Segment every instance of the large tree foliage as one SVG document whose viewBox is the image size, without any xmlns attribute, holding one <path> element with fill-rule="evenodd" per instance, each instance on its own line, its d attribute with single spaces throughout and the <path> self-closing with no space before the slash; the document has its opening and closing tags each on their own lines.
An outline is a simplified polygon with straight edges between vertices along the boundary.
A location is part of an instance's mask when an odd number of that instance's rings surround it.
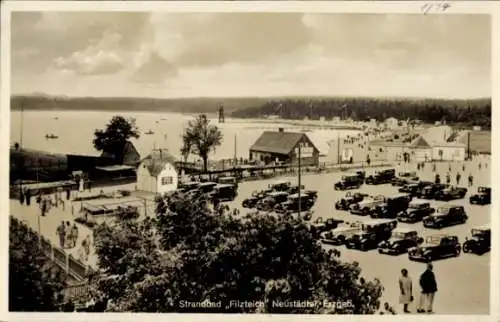
<svg viewBox="0 0 500 322">
<path fill-rule="evenodd" d="M 364 314 L 376 312 L 383 289 L 378 280 L 366 282 L 360 277 L 361 270 L 356 263 L 346 263 L 339 260 L 338 253 L 325 250 L 309 231 L 306 221 L 290 216 L 276 217 L 270 214 L 257 214 L 239 215 L 231 211 L 214 211 L 205 199 L 174 194 L 157 200 L 157 216 L 142 221 L 129 222 L 119 222 L 113 227 L 102 225 L 95 231 L 95 243 L 100 265 L 105 274 L 96 283 L 97 288 L 108 300 L 108 310 L 115 311 L 148 312 L 236 312 L 301 313 L 353 313 Z M 321 303 L 325 301 L 351 303 L 349 307 L 280 308 L 272 305 L 277 300 L 306 300 Z M 202 302 L 206 300 L 223 303 L 221 308 L 187 308 L 182 301 Z M 229 307 L 230 300 L 249 301 L 262 301 L 262 307 Z"/>
<path fill-rule="evenodd" d="M 491 99 L 459 100 L 427 99 L 387 99 L 365 98 L 329 98 L 309 100 L 297 98 L 269 101 L 260 105 L 239 110 L 232 113 L 233 117 L 261 117 L 267 115 L 277 115 L 287 119 L 300 119 L 307 117 L 313 119 L 338 117 L 345 118 L 350 117 L 355 120 L 366 120 L 372 118 L 382 121 L 391 116 L 402 120 L 411 119 L 417 119 L 429 123 L 433 123 L 437 121 L 467 126 L 476 125 L 482 126 L 487 129 L 491 128 Z"/>
<path fill-rule="evenodd" d="M 123 151 L 125 145 L 130 138 L 139 138 L 140 136 L 139 131 L 133 118 L 127 119 L 122 116 L 114 116 L 107 125 L 105 129 L 96 129 L 94 133 L 94 138 L 93 143 L 96 150 L 101 151 L 114 157 L 117 163 L 123 163 Z"/>
<path fill-rule="evenodd" d="M 9 264 L 9 310 L 31 312 L 40 311 L 45 312 L 58 311 L 62 303 L 61 292 L 65 284 L 64 277 L 61 271 L 53 266 L 45 256 L 39 244 L 38 236 L 28 229 L 26 225 L 11 217 L 10 223 Z"/>
<path fill-rule="evenodd" d="M 200 157 L 203 161 L 203 169 L 206 173 L 208 166 L 208 156 L 211 150 L 215 150 L 215 148 L 221 144 L 223 136 L 217 125 L 210 124 L 210 120 L 203 114 L 197 117 L 193 120 L 189 122 L 187 127 L 183 135 L 183 145 L 181 148 L 181 153 L 186 159 L 190 152 Z"/>
</svg>

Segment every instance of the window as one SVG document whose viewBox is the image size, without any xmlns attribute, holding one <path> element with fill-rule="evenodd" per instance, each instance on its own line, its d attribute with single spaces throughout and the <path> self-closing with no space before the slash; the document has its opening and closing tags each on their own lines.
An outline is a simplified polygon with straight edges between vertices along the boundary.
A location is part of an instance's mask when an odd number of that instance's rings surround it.
<svg viewBox="0 0 500 322">
<path fill-rule="evenodd" d="M 173 184 L 173 177 L 171 176 L 167 176 L 169 177 L 162 177 L 161 181 L 162 185 L 166 185 Z"/>
</svg>

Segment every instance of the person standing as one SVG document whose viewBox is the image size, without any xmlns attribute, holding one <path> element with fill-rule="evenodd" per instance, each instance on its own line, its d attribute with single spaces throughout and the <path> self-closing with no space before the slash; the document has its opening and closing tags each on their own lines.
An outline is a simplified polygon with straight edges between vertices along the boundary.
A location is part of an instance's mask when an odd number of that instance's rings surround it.
<svg viewBox="0 0 500 322">
<path fill-rule="evenodd" d="M 412 279 L 408 276 L 408 272 L 406 268 L 401 270 L 401 275 L 399 279 L 400 295 L 400 299 L 399 297 L 400 304 L 403 304 L 403 312 L 406 313 L 411 313 L 408 309 L 408 305 L 413 301 L 412 288 Z"/>
<path fill-rule="evenodd" d="M 456 178 L 456 184 L 459 185 L 460 183 L 461 178 L 461 174 L 458 172 L 457 171 Z"/>
<path fill-rule="evenodd" d="M 73 223 L 73 225 L 71 229 L 72 233 L 72 247 L 75 247 L 78 239 L 79 234 L 78 227 L 77 228 L 76 223 Z"/>
<path fill-rule="evenodd" d="M 30 206 L 31 202 L 31 190 L 29 189 L 27 189 L 25 193 L 26 205 L 29 206 Z"/>
<path fill-rule="evenodd" d="M 446 178 L 446 183 L 449 185 L 451 182 L 451 177 L 450 173 L 447 173 Z"/>
<path fill-rule="evenodd" d="M 478 167 L 479 170 L 481 170 L 482 166 L 481 162 L 479 162 Z"/>
<path fill-rule="evenodd" d="M 421 293 L 419 306 L 417 310 L 418 313 L 432 313 L 434 298 L 437 291 L 437 285 L 434 273 L 433 272 L 433 267 L 432 263 L 428 263 L 426 269 L 420 277 L 420 285 L 422 290 Z"/>
<path fill-rule="evenodd" d="M 72 233 L 71 226 L 69 221 L 66 221 L 65 230 L 65 234 L 66 238 L 65 239 L 65 248 L 71 248 L 72 237 Z"/>
<path fill-rule="evenodd" d="M 436 165 L 437 164 L 433 163 L 432 168 L 432 172 L 436 172 Z"/>
<path fill-rule="evenodd" d="M 462 166 L 462 171 L 465 172 L 465 167 L 466 169 L 465 162 Z"/>
<path fill-rule="evenodd" d="M 65 225 L 64 221 L 63 220 L 59 226 L 58 226 L 56 230 L 56 234 L 58 235 L 60 244 L 60 247 L 64 249 L 65 248 L 64 246 L 66 234 Z"/>
<path fill-rule="evenodd" d="M 474 186 L 473 185 L 473 178 L 472 174 L 469 174 L 468 180 L 469 186 L 470 187 Z"/>
</svg>

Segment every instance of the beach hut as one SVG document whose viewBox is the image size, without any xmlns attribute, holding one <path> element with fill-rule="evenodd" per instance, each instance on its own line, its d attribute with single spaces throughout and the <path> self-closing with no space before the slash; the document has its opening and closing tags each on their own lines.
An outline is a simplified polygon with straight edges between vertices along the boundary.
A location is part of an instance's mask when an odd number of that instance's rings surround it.
<svg viewBox="0 0 500 322">
<path fill-rule="evenodd" d="M 389 129 L 396 129 L 399 125 L 399 120 L 393 117 L 390 117 L 386 119 L 384 123 L 386 128 Z"/>
<path fill-rule="evenodd" d="M 176 165 L 176 158 L 170 154 L 167 150 L 163 149 L 153 150 L 153 152 L 142 160 L 137 170 L 137 190 L 161 194 L 171 191 L 176 190 L 178 185 L 178 171 Z"/>
<path fill-rule="evenodd" d="M 305 133 L 285 132 L 283 128 L 280 128 L 279 131 L 265 131 L 249 149 L 249 156 L 250 160 L 268 164 L 276 162 L 279 163 L 296 164 L 298 161 L 298 148 L 301 147 L 301 164 L 305 166 L 308 165 L 318 165 L 320 152 L 313 142 L 311 140 Z"/>
</svg>

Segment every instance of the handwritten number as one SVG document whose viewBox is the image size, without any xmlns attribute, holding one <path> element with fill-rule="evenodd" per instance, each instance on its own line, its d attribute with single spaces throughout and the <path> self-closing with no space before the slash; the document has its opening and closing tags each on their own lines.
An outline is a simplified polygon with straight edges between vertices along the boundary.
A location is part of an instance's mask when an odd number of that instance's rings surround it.
<svg viewBox="0 0 500 322">
<path fill-rule="evenodd" d="M 439 3 L 427 3 L 422 6 L 422 11 L 424 15 L 430 12 L 431 10 L 443 12 L 452 6 L 450 4 L 444 1 L 440 1 Z"/>
</svg>

